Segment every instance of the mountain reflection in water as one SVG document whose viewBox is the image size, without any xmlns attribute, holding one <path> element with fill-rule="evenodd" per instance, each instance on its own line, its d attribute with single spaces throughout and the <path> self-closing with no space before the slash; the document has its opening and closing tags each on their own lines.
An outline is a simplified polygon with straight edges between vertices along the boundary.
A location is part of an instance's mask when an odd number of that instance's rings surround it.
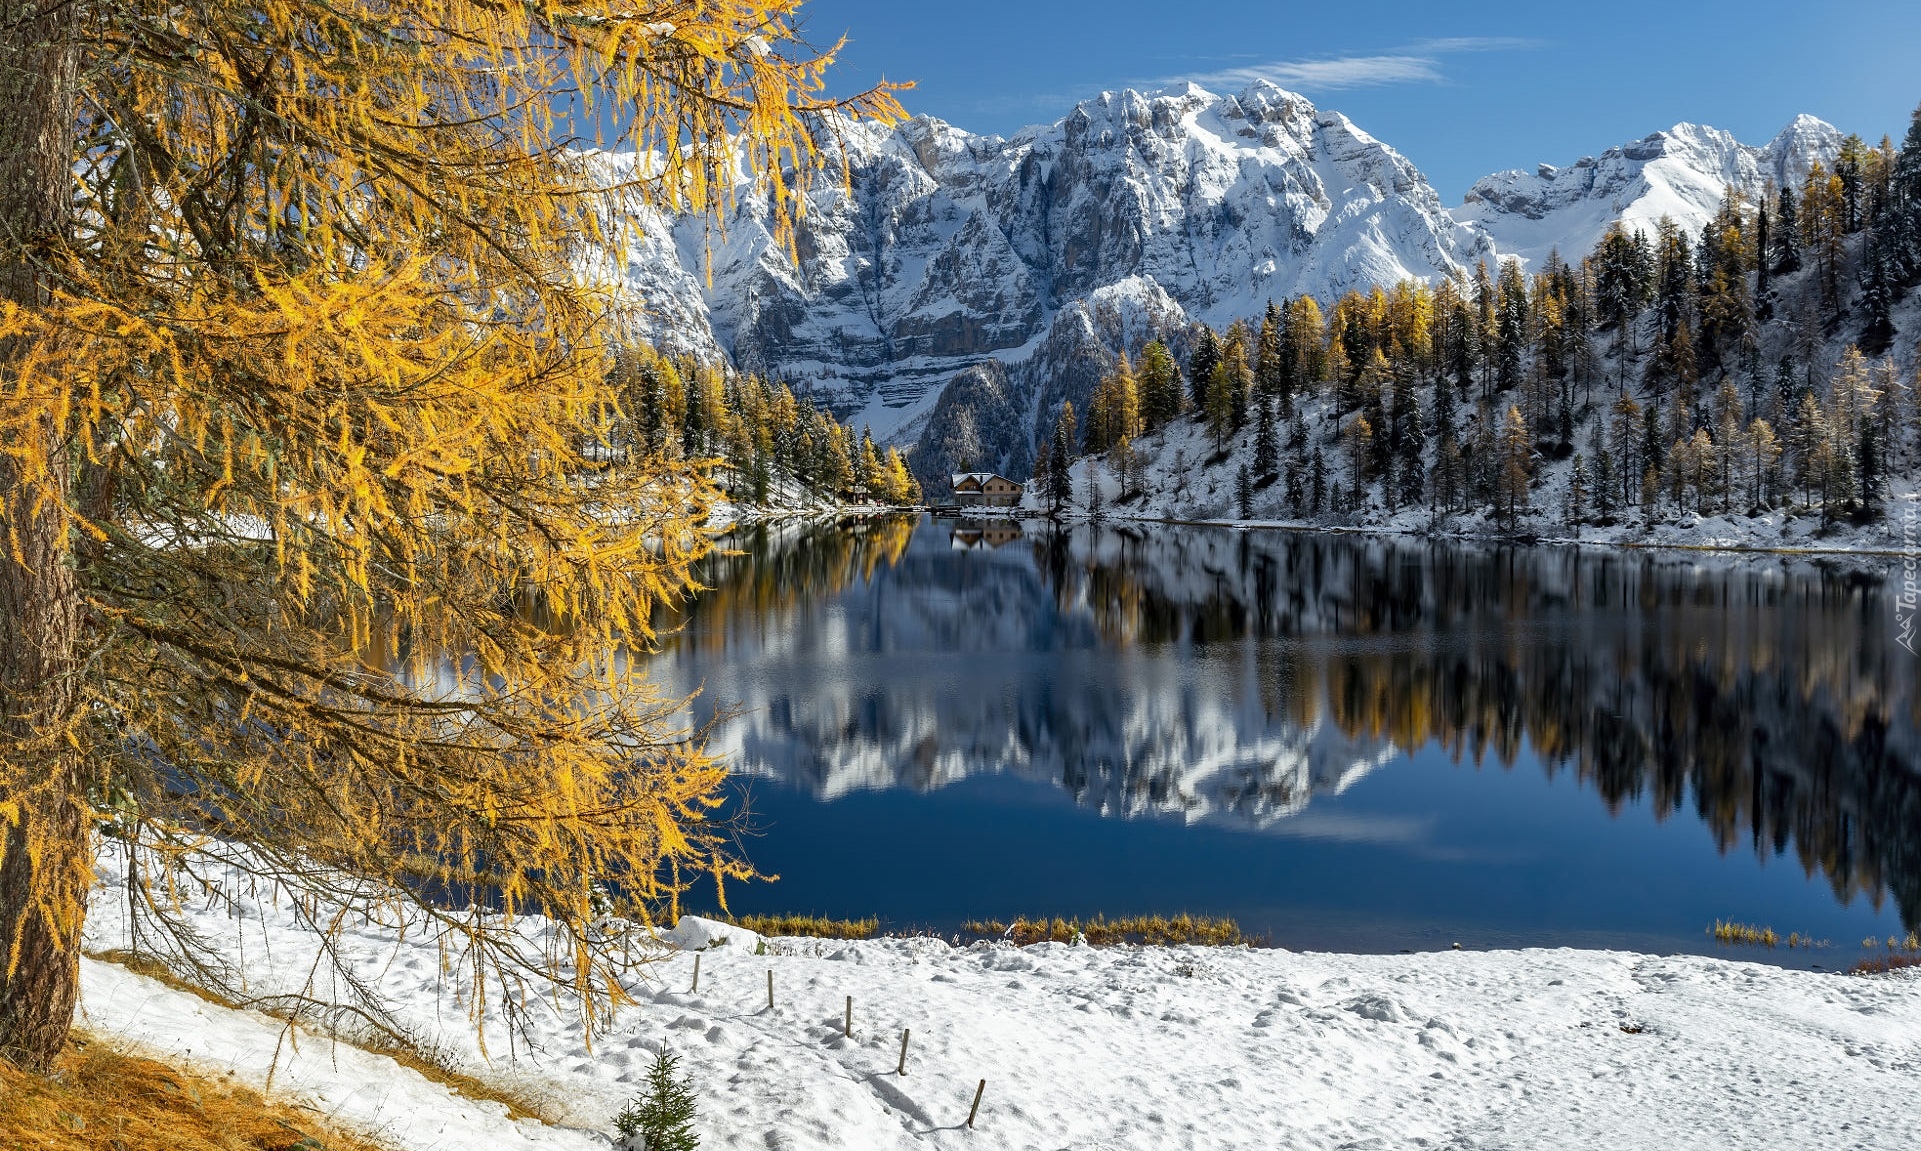
<svg viewBox="0 0 1921 1151">
<path fill-rule="evenodd" d="M 655 666 L 672 689 L 703 689 L 696 718 L 737 706 L 715 742 L 742 772 L 828 799 L 887 788 L 926 793 L 984 775 L 1059 788 L 1090 810 L 1337 842 L 1417 843 L 1423 812 L 1356 813 L 1313 806 L 1413 753 L 1440 751 L 1458 764 L 1538 764 L 1549 778 L 1570 774 L 1612 811 L 1645 804 L 1659 820 L 1689 813 L 1710 830 L 1721 851 L 1792 857 L 1843 903 L 1894 901 L 1906 926 L 1921 926 L 1921 704 L 1914 657 L 1894 643 L 1890 596 L 1877 577 L 1801 564 L 1686 563 L 1634 553 L 1435 544 L 1376 538 L 1141 525 L 1052 528 L 1040 522 L 884 518 L 838 525 L 744 527 L 703 574 L 707 585 Z"/>
</svg>

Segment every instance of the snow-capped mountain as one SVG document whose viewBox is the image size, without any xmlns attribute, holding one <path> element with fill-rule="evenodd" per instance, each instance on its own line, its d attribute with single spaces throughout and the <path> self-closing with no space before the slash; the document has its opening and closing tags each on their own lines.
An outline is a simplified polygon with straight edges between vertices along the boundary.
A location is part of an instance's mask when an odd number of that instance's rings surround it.
<svg viewBox="0 0 1921 1151">
<path fill-rule="evenodd" d="M 1077 329 L 1104 292 L 1120 326 L 1178 330 L 1193 318 L 1220 324 L 1257 312 L 1271 299 L 1310 291 L 1325 297 L 1381 282 L 1450 275 L 1492 254 L 1483 237 L 1450 217 L 1436 192 L 1406 159 L 1341 116 L 1264 82 L 1230 97 L 1189 85 L 1150 95 L 1124 90 L 1080 103 L 1063 120 L 1005 139 L 973 135 L 935 119 L 919 116 L 891 129 L 864 124 L 843 125 L 828 160 L 847 163 L 847 181 L 828 176 L 811 193 L 792 256 L 771 235 L 765 198 L 746 195 L 718 230 L 682 221 L 669 238 L 660 219 L 641 220 L 634 256 L 615 272 L 660 318 L 647 333 L 668 346 L 726 352 L 741 368 L 778 373 L 894 439 L 905 439 L 955 374 L 990 358 L 1017 369 L 1058 339 L 1052 332 L 1063 311 Z"/>
<path fill-rule="evenodd" d="M 669 351 L 732 360 L 738 367 L 783 377 L 884 439 L 913 446 L 916 471 L 935 484 L 953 467 L 984 467 L 1023 477 L 1061 399 L 1082 407 L 1117 355 L 1158 335 L 1183 352 L 1194 320 L 1218 326 L 1259 314 L 1268 301 L 1309 291 L 1325 301 L 1353 288 L 1459 274 L 1483 259 L 1585 255 L 1615 219 L 1649 229 L 1664 215 L 1695 231 L 1712 216 L 1729 184 L 1752 198 L 1770 183 L 1800 182 L 1812 160 L 1833 161 L 1841 134 L 1805 115 L 1760 149 L 1719 130 L 1685 123 L 1568 166 L 1485 177 L 1451 213 L 1412 163 L 1341 116 L 1264 81 L 1230 97 L 1187 84 L 1149 95 L 1126 90 L 1079 103 L 1064 119 L 1005 138 L 976 135 L 924 115 L 890 128 L 860 122 L 823 134 L 828 170 L 809 195 L 791 252 L 774 237 L 766 196 L 746 193 L 717 226 L 634 207 L 625 258 L 598 271 L 643 301 L 642 337 Z M 634 157 L 598 156 L 613 177 Z"/>
<path fill-rule="evenodd" d="M 1764 147 L 1745 145 L 1723 130 L 1684 122 L 1563 168 L 1543 163 L 1533 174 L 1513 169 L 1486 177 L 1471 187 L 1454 218 L 1483 228 L 1503 256 L 1518 256 L 1536 268 L 1555 249 L 1564 259 L 1576 260 L 1590 252 L 1615 221 L 1653 233 L 1662 216 L 1694 234 L 1712 218 L 1729 186 L 1751 200 L 1759 199 L 1769 184 L 1799 186 L 1815 160 L 1831 166 L 1843 141 L 1840 131 L 1813 116 L 1801 115 Z"/>
</svg>

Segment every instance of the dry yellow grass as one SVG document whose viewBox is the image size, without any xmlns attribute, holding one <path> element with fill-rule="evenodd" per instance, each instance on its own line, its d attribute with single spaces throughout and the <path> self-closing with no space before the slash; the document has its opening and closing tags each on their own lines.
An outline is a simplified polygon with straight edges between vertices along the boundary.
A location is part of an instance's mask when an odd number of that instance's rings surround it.
<svg viewBox="0 0 1921 1151">
<path fill-rule="evenodd" d="M 380 1145 L 329 1127 L 308 1110 L 265 1098 L 238 1084 L 205 1077 L 115 1048 L 112 1044 L 76 1035 L 48 1078 L 25 1073 L 0 1059 L 0 1141 L 11 1151 L 381 1151 Z"/>
<path fill-rule="evenodd" d="M 355 1047 L 384 1056 L 463 1097 L 496 1102 L 506 1107 L 512 1119 L 532 1119 L 549 1123 L 559 1121 L 552 1100 L 509 1085 L 484 1080 L 456 1069 L 450 1060 L 415 1043 L 389 1035 L 370 1031 L 341 1037 Z M 265 1010 L 259 1006 L 240 1003 L 179 976 L 174 970 L 152 957 L 129 951 L 94 952 L 92 958 L 116 964 L 214 1004 L 239 1010 Z M 284 1012 L 266 1011 L 284 1019 Z"/>
<path fill-rule="evenodd" d="M 764 936 L 801 936 L 819 938 L 863 940 L 873 938 L 879 931 L 879 919 L 840 920 L 810 915 L 749 915 L 732 918 L 729 923 Z"/>
<path fill-rule="evenodd" d="M 1819 949 L 1831 947 L 1831 942 L 1795 932 L 1789 933 L 1784 939 L 1771 927 L 1760 927 L 1736 922 L 1716 920 L 1708 933 L 1720 944 L 1731 946 L 1763 946 L 1771 949 L 1783 944 L 1792 949 Z"/>
</svg>

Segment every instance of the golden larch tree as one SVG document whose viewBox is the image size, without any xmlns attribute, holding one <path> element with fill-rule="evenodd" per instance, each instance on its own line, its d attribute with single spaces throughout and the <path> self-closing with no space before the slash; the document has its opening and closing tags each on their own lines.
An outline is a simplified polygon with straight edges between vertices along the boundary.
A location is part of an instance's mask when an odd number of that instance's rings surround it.
<svg viewBox="0 0 1921 1151">
<path fill-rule="evenodd" d="M 834 51 L 805 45 L 794 0 L 556 0 L 504 5 L 475 0 L 0 0 L 0 838 L 0 1056 L 44 1068 L 62 1046 L 72 1018 L 82 926 L 102 832 L 146 913 L 166 922 L 168 882 L 211 849 L 286 888 L 334 897 L 375 889 L 433 919 L 480 981 L 534 966 L 595 1004 L 619 989 L 590 929 L 603 879 L 644 902 L 667 891 L 684 871 L 741 872 L 710 820 L 723 772 L 638 671 L 659 604 L 689 591 L 712 490 L 701 462 L 628 449 L 614 360 L 624 304 L 583 279 L 584 245 L 619 248 L 617 203 L 707 214 L 738 193 L 765 196 L 783 223 L 799 212 L 819 136 L 842 116 L 898 116 L 888 87 L 830 100 L 824 85 Z M 499 926 L 528 911 L 552 917 L 561 945 L 533 960 Z M 617 187 L 587 142 L 640 154 Z"/>
</svg>

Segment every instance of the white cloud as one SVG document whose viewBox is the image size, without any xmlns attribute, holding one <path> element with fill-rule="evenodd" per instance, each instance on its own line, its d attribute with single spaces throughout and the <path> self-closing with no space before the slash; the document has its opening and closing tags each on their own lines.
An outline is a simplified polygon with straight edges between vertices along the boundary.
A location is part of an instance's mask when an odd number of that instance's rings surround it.
<svg viewBox="0 0 1921 1151">
<path fill-rule="evenodd" d="M 1244 87 L 1261 78 L 1286 86 L 1327 91 L 1402 83 L 1436 83 L 1444 79 L 1435 58 L 1409 55 L 1343 57 L 1314 60 L 1276 61 L 1227 69 L 1194 77 L 1203 86 Z"/>
<path fill-rule="evenodd" d="M 1544 42 L 1532 38 L 1499 36 L 1501 37 L 1451 37 L 1420 40 L 1408 46 L 1405 50 L 1412 53 L 1441 55 L 1470 52 L 1528 50 L 1544 46 Z"/>
<path fill-rule="evenodd" d="M 1541 42 L 1524 37 L 1451 37 L 1420 40 L 1389 53 L 1294 60 L 1280 60 L 1240 65 L 1187 77 L 1204 86 L 1224 88 L 1244 87 L 1262 78 L 1283 86 L 1312 91 L 1326 91 L 1410 83 L 1443 83 L 1448 79 L 1442 68 L 1442 57 L 1461 53 L 1526 50 L 1541 47 Z"/>
</svg>

